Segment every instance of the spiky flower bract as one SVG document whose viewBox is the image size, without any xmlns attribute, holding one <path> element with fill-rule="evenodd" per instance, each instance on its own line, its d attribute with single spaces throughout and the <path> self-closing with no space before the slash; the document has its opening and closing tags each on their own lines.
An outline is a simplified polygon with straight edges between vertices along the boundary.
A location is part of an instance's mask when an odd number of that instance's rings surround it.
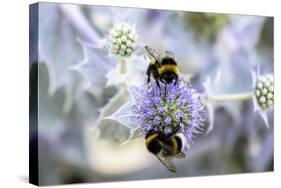
<svg viewBox="0 0 281 188">
<path fill-rule="evenodd" d="M 130 56 L 135 49 L 138 37 L 136 30 L 134 27 L 128 24 L 122 23 L 121 23 L 114 26 L 113 27 L 110 31 L 109 36 L 109 40 L 111 52 L 116 55 L 123 56 Z"/>
<path fill-rule="evenodd" d="M 139 126 L 143 128 L 145 133 L 150 130 L 161 131 L 165 135 L 169 134 L 179 127 L 179 131 L 185 135 L 187 141 L 185 150 L 193 143 L 193 138 L 195 133 L 199 133 L 203 131 L 204 125 L 203 123 L 205 119 L 205 109 L 201 101 L 199 93 L 191 87 L 190 83 L 186 80 L 181 79 L 175 86 L 174 83 L 167 85 L 167 92 L 165 96 L 164 94 L 165 84 L 160 83 L 161 92 L 155 81 L 151 82 L 149 87 L 145 84 L 139 91 L 138 98 L 135 102 L 133 106 L 133 110 L 135 114 L 137 114 L 136 122 Z"/>
</svg>

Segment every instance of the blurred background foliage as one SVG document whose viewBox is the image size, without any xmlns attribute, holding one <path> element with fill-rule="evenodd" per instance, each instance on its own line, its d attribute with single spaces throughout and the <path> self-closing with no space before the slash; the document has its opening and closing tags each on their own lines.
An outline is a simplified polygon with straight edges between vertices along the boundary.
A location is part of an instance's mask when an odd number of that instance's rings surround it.
<svg viewBox="0 0 281 188">
<path fill-rule="evenodd" d="M 251 71 L 256 65 L 261 66 L 261 73 L 273 73 L 273 18 L 268 17 L 175 11 L 78 5 L 69 5 L 46 3 L 39 3 L 39 59 L 32 57 L 30 64 L 30 70 L 31 122 L 35 122 L 38 109 L 38 132 L 31 132 L 30 139 L 31 145 L 38 140 L 39 148 L 39 174 L 40 184 L 45 185 L 68 183 L 119 181 L 161 178 L 212 175 L 269 171 L 273 170 L 273 112 L 269 112 L 270 129 L 266 128 L 261 118 L 254 113 L 252 101 L 220 103 L 215 106 L 214 129 L 208 134 L 203 134 L 197 137 L 194 144 L 184 160 L 176 161 L 178 173 L 171 173 L 162 166 L 157 159 L 146 151 L 142 138 L 120 145 L 130 136 L 130 129 L 122 124 L 104 118 L 112 113 L 129 100 L 129 95 L 124 82 L 119 83 L 120 75 L 115 77 L 116 68 L 119 61 L 124 61 L 127 65 L 125 79 L 130 82 L 142 80 L 148 63 L 143 57 L 143 44 L 172 51 L 175 55 L 181 70 L 185 74 L 190 76 L 193 87 L 203 93 L 203 83 L 209 76 L 213 81 L 217 70 L 222 71 L 221 79 L 214 89 L 218 94 L 248 92 L 252 89 Z M 115 57 L 107 46 L 109 30 L 117 23 L 124 23 L 134 24 L 138 37 L 138 46 L 131 58 Z M 32 35 L 30 39 L 30 46 L 36 46 L 36 35 Z M 108 74 L 111 70 L 111 79 L 111 84 L 107 84 L 109 79 Z M 38 108 L 36 101 L 37 88 L 38 90 Z M 36 73 L 38 70 L 38 87 Z M 31 28 L 37 27 L 35 23 Z"/>
</svg>

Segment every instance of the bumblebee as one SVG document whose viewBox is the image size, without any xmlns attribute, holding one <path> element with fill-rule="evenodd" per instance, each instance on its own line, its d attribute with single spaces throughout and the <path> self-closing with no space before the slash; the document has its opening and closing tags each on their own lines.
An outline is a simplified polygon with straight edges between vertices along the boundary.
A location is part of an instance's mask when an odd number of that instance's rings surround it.
<svg viewBox="0 0 281 188">
<path fill-rule="evenodd" d="M 145 46 L 145 48 L 147 52 L 152 58 L 149 65 L 146 73 L 148 77 L 147 79 L 147 83 L 149 83 L 152 75 L 156 81 L 158 87 L 160 88 L 160 84 L 159 81 L 165 84 L 170 84 L 173 80 L 175 86 L 178 80 L 179 69 L 175 60 L 173 53 L 168 51 L 163 52 L 159 51 L 157 51 L 147 46 Z"/>
<path fill-rule="evenodd" d="M 172 161 L 173 158 L 177 158 L 180 159 L 185 157 L 185 154 L 182 152 L 186 142 L 184 135 L 177 130 L 172 133 L 166 136 L 160 131 L 148 131 L 145 138 L 145 143 L 147 150 L 157 157 L 162 164 L 170 171 L 172 172 L 176 172 L 176 167 L 174 163 Z"/>
</svg>

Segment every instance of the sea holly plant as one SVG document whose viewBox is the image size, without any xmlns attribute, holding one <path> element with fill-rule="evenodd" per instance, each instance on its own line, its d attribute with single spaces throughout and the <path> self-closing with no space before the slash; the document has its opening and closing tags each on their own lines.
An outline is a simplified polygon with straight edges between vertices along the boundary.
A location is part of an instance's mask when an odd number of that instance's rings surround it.
<svg viewBox="0 0 281 188">
<path fill-rule="evenodd" d="M 220 33 L 214 46 L 214 58 L 218 65 L 218 66 L 212 70 L 217 73 L 213 78 L 208 68 L 202 73 L 204 74 L 208 73 L 204 80 L 205 95 L 206 99 L 204 103 L 207 107 L 209 112 L 209 122 L 210 122 L 207 133 L 213 130 L 214 126 L 214 117 L 216 109 L 221 107 L 236 106 L 229 109 L 230 114 L 237 120 L 236 124 L 240 124 L 240 115 L 241 105 L 243 101 L 252 100 L 255 102 L 256 98 L 254 97 L 256 85 L 256 80 L 262 76 L 253 71 L 253 70 L 262 63 L 261 54 L 258 53 L 257 48 L 260 41 L 260 34 L 262 30 L 264 22 L 264 18 L 260 17 L 250 16 L 245 17 L 241 16 L 233 16 L 231 21 Z M 263 109 L 254 103 L 255 109 L 262 114 L 262 117 L 266 117 L 266 113 L 273 108 Z M 270 63 L 271 59 L 265 60 Z M 251 79 L 251 69 L 253 73 Z M 265 122 L 268 121 L 264 118 Z"/>
<path fill-rule="evenodd" d="M 196 154 L 195 150 L 199 148 L 197 163 L 206 153 L 200 149 L 208 147 L 208 151 L 232 145 L 226 142 L 219 134 L 231 135 L 232 143 L 238 141 L 242 132 L 250 137 L 244 130 L 249 130 L 252 135 L 256 134 L 256 140 L 263 142 L 263 138 L 259 135 L 261 129 L 267 133 L 271 142 L 272 130 L 267 130 L 263 127 L 255 129 L 256 124 L 252 125 L 248 122 L 239 127 L 228 127 L 223 113 L 227 113 L 232 120 L 231 125 L 236 125 L 249 119 L 249 114 L 240 115 L 241 110 L 251 113 L 251 107 L 243 101 L 253 101 L 254 108 L 261 116 L 267 127 L 272 128 L 266 114 L 274 109 L 274 87 L 273 74 L 269 71 L 272 67 L 271 51 L 257 49 L 265 18 L 257 16 L 247 16 L 200 13 L 196 15 L 192 13 L 184 20 L 172 11 L 166 11 L 139 9 L 132 9 L 97 7 L 83 7 L 83 5 L 74 5 L 50 4 L 46 3 L 40 8 L 39 15 L 40 19 L 39 36 L 39 60 L 41 65 L 46 65 L 46 83 L 40 78 L 41 89 L 40 114 L 41 120 L 47 120 L 39 131 L 41 135 L 51 136 L 57 157 L 68 159 L 78 156 L 82 164 L 89 158 L 87 150 L 92 151 L 94 155 L 98 153 L 98 149 L 84 142 L 85 134 L 95 127 L 101 133 L 96 141 L 101 142 L 105 139 L 114 143 L 113 150 L 120 146 L 115 142 L 126 143 L 132 139 L 143 137 L 148 130 L 161 130 L 165 135 L 177 130 L 184 134 L 187 140 L 185 150 L 190 147 L 198 133 L 207 133 L 215 129 L 211 134 L 199 140 L 192 154 Z M 145 73 L 150 61 L 145 55 L 144 45 L 148 45 L 156 49 L 172 51 L 180 69 L 180 79 L 176 85 L 167 85 L 167 97 L 162 96 L 153 79 L 150 84 L 146 83 Z M 248 65 L 256 66 L 258 61 L 264 67 L 263 74 L 254 73 L 252 78 L 246 70 Z M 208 77 L 221 68 L 225 77 L 214 79 Z M 225 81 L 219 84 L 218 92 L 212 92 L 220 79 Z M 206 77 L 210 80 L 205 85 L 204 94 L 201 86 Z M 191 75 L 191 82 L 182 75 Z M 218 107 L 222 108 L 223 112 L 215 112 Z M 210 42 L 200 42 L 201 38 Z M 216 143 L 211 148 L 208 143 Z M 267 140 L 263 147 L 268 148 Z M 231 68 L 235 66 L 240 68 L 236 70 Z M 216 125 L 212 122 L 216 116 Z M 199 23 L 198 19 L 207 20 Z M 161 89 L 166 87 L 161 82 Z M 127 153 L 134 153 L 129 148 Z M 186 159 L 191 160 L 190 154 Z M 273 153 L 267 151 L 259 153 Z M 258 156 L 271 156 L 267 154 Z"/>
<path fill-rule="evenodd" d="M 83 50 L 83 52 L 81 60 L 76 60 L 76 64 L 71 64 L 70 69 L 78 71 L 81 74 L 83 82 L 83 88 L 85 88 L 99 98 L 100 94 L 105 87 L 114 86 L 118 86 L 126 80 L 129 80 L 133 82 L 138 82 L 139 78 L 139 70 L 144 70 L 139 68 L 141 61 L 143 64 L 143 56 L 136 54 L 140 45 L 139 37 L 136 25 L 137 21 L 131 21 L 132 17 L 131 13 L 122 11 L 123 9 L 116 11 L 109 9 L 106 14 L 111 15 L 115 19 L 111 19 L 109 23 L 103 23 L 103 21 L 98 22 L 101 24 L 90 23 L 83 13 L 83 11 L 76 6 L 64 5 L 59 7 L 65 18 L 79 34 L 77 37 L 72 37 L 76 42 L 78 47 Z M 92 88 L 96 86 L 97 84 L 99 92 L 95 92 Z M 101 29 L 101 27 L 108 28 L 105 30 Z M 84 68 L 90 67 L 91 71 Z M 101 69 L 106 71 L 98 71 Z M 92 74 L 93 71 L 97 74 Z"/>
<path fill-rule="evenodd" d="M 258 112 L 264 121 L 266 127 L 269 128 L 269 125 L 267 117 L 267 112 L 273 110 L 274 104 L 274 83 L 273 74 L 268 73 L 264 75 L 259 75 L 259 71 L 252 71 L 252 91 L 240 93 L 227 94 L 223 95 L 213 93 L 214 88 L 220 78 L 220 73 L 218 70 L 214 83 L 211 82 L 209 77 L 204 84 L 205 90 L 205 101 L 204 103 L 207 107 L 209 111 L 210 125 L 207 131 L 208 133 L 213 129 L 214 111 L 214 105 L 219 103 L 232 102 L 240 102 L 248 100 L 252 100 L 254 107 L 254 111 Z"/>
<path fill-rule="evenodd" d="M 166 134 L 169 134 L 178 125 L 184 124 L 178 119 L 182 116 L 195 113 L 191 111 L 181 111 L 175 106 L 168 104 L 162 105 L 164 104 L 160 102 L 157 107 L 157 101 L 151 101 L 143 103 L 143 96 L 149 96 L 144 93 L 141 93 L 143 86 L 137 89 L 130 86 L 131 95 L 132 101 L 127 103 L 116 112 L 106 119 L 113 119 L 131 128 L 131 135 L 128 139 L 136 138 L 145 135 L 145 132 L 151 129 L 160 130 Z M 209 77 L 204 84 L 205 88 L 205 92 L 204 97 L 200 97 L 198 100 L 204 109 L 205 113 L 204 114 L 208 114 L 209 125 L 206 132 L 207 133 L 213 130 L 214 122 L 215 105 L 230 102 L 239 104 L 244 101 L 249 100 L 257 101 L 259 98 L 259 104 L 264 106 L 264 108 L 261 107 L 257 108 L 265 121 L 266 126 L 268 127 L 266 116 L 265 113 L 273 107 L 273 92 L 267 88 L 267 92 L 271 94 L 266 93 L 266 97 L 256 98 L 255 95 L 257 86 L 251 88 L 252 90 L 245 92 L 222 94 L 213 92 L 220 77 L 218 73 L 214 82 Z M 243 28 L 236 32 L 243 37 L 249 25 L 254 26 L 252 30 L 255 37 L 247 40 L 247 44 L 242 43 L 237 40 L 235 46 L 228 52 L 228 56 L 217 56 L 218 59 L 223 66 L 227 66 L 228 61 L 229 62 L 240 60 L 250 60 L 246 58 L 252 56 L 247 56 L 244 59 L 240 56 L 242 51 L 249 53 L 253 52 L 253 46 L 257 43 L 258 33 L 262 24 L 262 19 L 251 19 L 250 21 L 244 24 Z M 147 104 L 147 108 L 139 108 L 144 111 L 137 111 L 137 106 L 142 106 L 142 104 Z M 200 122 L 196 122 L 200 128 L 202 124 L 205 129 L 206 123 Z M 224 32 L 231 36 L 235 34 L 231 32 L 227 32 L 228 30 Z M 188 145 L 192 144 L 192 139 L 188 139 L 189 141 Z M 252 79 L 252 83 L 256 83 L 256 79 Z M 265 103 L 264 99 L 269 99 L 269 102 Z M 257 63 L 249 61 L 251 65 Z M 273 82 L 270 86 L 273 91 Z M 192 130 L 185 128 L 180 129 L 183 130 Z M 221 43 L 220 39 L 216 47 Z M 236 28 L 235 24 L 230 26 Z M 208 119 L 202 115 L 201 118 Z M 154 100 L 154 97 L 150 96 L 150 98 Z M 147 112 L 149 114 L 144 114 L 143 112 Z M 237 58 L 233 58 L 234 54 Z M 147 109 L 151 109 L 151 111 L 147 111 Z M 150 119 L 146 119 L 147 115 Z M 183 118 L 184 123 L 186 119 Z M 168 88 L 172 90 L 172 87 Z M 136 90 L 137 92 L 131 92 Z M 141 118 L 145 118 L 142 121 Z M 189 138 L 185 133 L 187 138 Z M 182 115 L 178 114 L 183 113 Z M 141 116 L 137 115 L 141 114 Z M 191 124 L 185 123 L 189 125 Z"/>
<path fill-rule="evenodd" d="M 273 74 L 267 73 L 269 74 L 260 75 L 260 71 L 259 66 L 256 71 L 257 72 L 252 72 L 253 84 L 254 92 L 253 97 L 254 111 L 258 112 L 264 121 L 266 126 L 269 128 L 269 125 L 267 116 L 267 112 L 273 109 L 274 107 L 274 78 Z"/>
<path fill-rule="evenodd" d="M 172 83 L 167 86 L 167 98 L 163 97 L 160 92 L 161 88 L 166 88 L 165 84 L 161 83 L 159 88 L 154 80 L 149 87 L 145 82 L 141 87 L 139 87 L 128 85 L 131 100 L 122 106 L 113 114 L 105 118 L 114 120 L 130 128 L 131 128 L 131 134 L 128 140 L 138 138 L 146 135 L 147 131 L 153 130 L 156 131 L 160 131 L 167 135 L 174 131 L 178 126 L 180 127 L 179 131 L 183 133 L 187 139 L 186 148 L 187 150 L 193 142 L 194 135 L 204 132 L 209 133 L 213 128 L 213 124 L 214 112 L 213 105 L 220 103 L 231 102 L 241 102 L 247 100 L 253 100 L 255 106 L 254 110 L 259 112 L 259 113 L 265 122 L 266 127 L 269 127 L 266 114 L 268 111 L 273 109 L 274 97 L 274 93 L 273 74 L 267 74 L 263 76 L 258 76 L 258 78 L 253 77 L 253 86 L 252 91 L 243 93 L 225 94 L 226 95 L 214 94 L 212 91 L 220 78 L 220 74 L 218 71 L 213 85 L 209 78 L 204 84 L 205 88 L 205 95 L 202 95 L 192 88 L 190 81 L 181 76 L 179 83 L 175 85 Z M 210 115 L 208 119 L 210 124 L 207 130 L 205 132 L 204 130 L 206 126 L 207 114 Z"/>
<path fill-rule="evenodd" d="M 127 22 L 118 22 L 114 23 L 111 27 L 103 37 L 95 43 L 91 42 L 81 41 L 82 45 L 95 50 L 104 53 L 107 60 L 112 66 L 104 75 L 106 79 L 106 87 L 113 86 L 119 86 L 126 81 L 136 82 L 140 82 L 139 75 L 145 71 L 145 66 L 140 66 L 146 64 L 143 56 L 138 53 L 140 46 L 140 42 L 136 26 Z M 95 64 L 96 68 L 97 67 L 102 65 Z"/>
<path fill-rule="evenodd" d="M 140 47 L 140 42 L 137 30 L 136 25 L 125 22 L 119 22 L 114 24 L 110 30 L 108 31 L 107 42 L 108 56 L 114 64 L 114 68 L 109 71 L 106 75 L 108 80 L 106 86 L 118 86 L 126 81 L 135 82 L 140 82 L 139 75 L 145 71 L 144 67 L 140 65 L 146 64 L 142 55 L 137 54 Z"/>
<path fill-rule="evenodd" d="M 195 135 L 204 131 L 206 116 L 206 110 L 203 105 L 201 99 L 200 94 L 193 88 L 188 80 L 181 77 L 179 81 L 175 86 L 174 83 L 166 85 L 160 82 L 160 89 L 157 85 L 156 81 L 152 81 L 149 87 L 145 82 L 141 87 L 129 86 L 129 89 L 131 100 L 106 119 L 113 119 L 124 125 L 132 128 L 132 133 L 129 139 L 145 136 L 148 131 L 160 131 L 166 135 L 170 134 L 174 131 L 178 129 L 178 131 L 184 134 L 187 141 L 185 144 L 185 149 L 189 149 L 190 145 L 193 143 L 193 139 Z M 166 87 L 167 91 L 167 96 L 161 95 L 160 90 Z"/>
</svg>

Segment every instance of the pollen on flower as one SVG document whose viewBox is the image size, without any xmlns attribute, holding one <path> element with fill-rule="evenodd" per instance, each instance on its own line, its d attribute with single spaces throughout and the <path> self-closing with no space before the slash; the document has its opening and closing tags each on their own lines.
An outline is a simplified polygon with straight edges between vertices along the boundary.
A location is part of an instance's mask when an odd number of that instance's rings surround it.
<svg viewBox="0 0 281 188">
<path fill-rule="evenodd" d="M 116 55 L 125 56 L 130 56 L 135 49 L 137 42 L 138 36 L 134 27 L 130 25 L 123 23 L 121 24 L 116 25 L 110 30 L 109 35 L 109 45 L 112 53 Z"/>
<path fill-rule="evenodd" d="M 273 107 L 274 101 L 274 82 L 272 73 L 267 75 L 265 75 L 258 78 L 256 85 L 255 92 L 255 96 L 257 100 L 258 105 L 262 108 L 261 109 L 265 110 L 270 108 Z"/>
<path fill-rule="evenodd" d="M 199 93 L 191 87 L 190 82 L 180 79 L 179 84 L 178 82 L 174 87 L 174 83 L 167 85 L 167 93 L 166 97 L 160 94 L 160 90 L 155 81 L 152 81 L 150 87 L 145 84 L 141 87 L 140 91 L 140 95 L 138 95 L 139 100 L 136 100 L 133 109 L 136 114 L 138 114 L 137 123 L 146 131 L 154 130 L 161 131 L 162 133 L 167 135 L 171 133 L 176 129 L 177 129 L 184 134 L 187 140 L 187 148 L 193 143 L 193 139 L 194 133 L 202 132 L 204 128 L 204 124 L 206 112 L 201 100 Z M 160 83 L 161 89 L 165 89 L 164 84 Z"/>
</svg>

